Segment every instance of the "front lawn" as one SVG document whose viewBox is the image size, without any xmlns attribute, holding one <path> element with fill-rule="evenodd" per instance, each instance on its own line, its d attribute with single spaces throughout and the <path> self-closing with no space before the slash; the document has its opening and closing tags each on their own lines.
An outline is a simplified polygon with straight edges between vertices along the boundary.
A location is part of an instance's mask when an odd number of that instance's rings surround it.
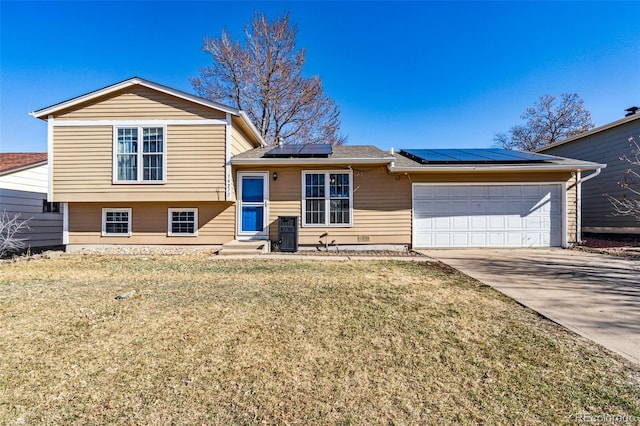
<svg viewBox="0 0 640 426">
<path fill-rule="evenodd" d="M 225 260 L 194 256 L 71 256 L 58 259 L 25 261 L 0 264 L 0 424 L 107 424 L 256 424 L 431 424 L 454 423 L 513 424 L 575 424 L 584 413 L 601 416 L 618 415 L 640 420 L 640 391 L 639 370 L 591 342 L 562 329 L 480 283 L 438 264 L 399 261 Z M 115 296 L 133 289 L 138 293 L 127 300 L 114 300 Z"/>
</svg>

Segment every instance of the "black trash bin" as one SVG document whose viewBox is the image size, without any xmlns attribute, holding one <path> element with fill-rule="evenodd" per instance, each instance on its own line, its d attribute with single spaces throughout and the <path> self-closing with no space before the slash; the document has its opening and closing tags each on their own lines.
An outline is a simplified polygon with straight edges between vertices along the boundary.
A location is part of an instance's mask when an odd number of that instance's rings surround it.
<svg viewBox="0 0 640 426">
<path fill-rule="evenodd" d="M 294 252 L 298 251 L 298 216 L 279 216 L 279 228 L 278 241 L 279 251 L 284 252 Z"/>
</svg>

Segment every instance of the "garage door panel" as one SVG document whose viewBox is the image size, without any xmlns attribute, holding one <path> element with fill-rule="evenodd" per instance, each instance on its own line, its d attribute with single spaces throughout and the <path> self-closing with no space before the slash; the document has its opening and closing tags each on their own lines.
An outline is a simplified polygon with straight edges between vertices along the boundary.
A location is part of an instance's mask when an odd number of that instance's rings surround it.
<svg viewBox="0 0 640 426">
<path fill-rule="evenodd" d="M 416 184 L 414 188 L 414 244 L 419 247 L 501 247 L 560 246 L 562 242 L 562 225 L 561 186 L 557 184 L 523 185 L 425 185 Z"/>
</svg>

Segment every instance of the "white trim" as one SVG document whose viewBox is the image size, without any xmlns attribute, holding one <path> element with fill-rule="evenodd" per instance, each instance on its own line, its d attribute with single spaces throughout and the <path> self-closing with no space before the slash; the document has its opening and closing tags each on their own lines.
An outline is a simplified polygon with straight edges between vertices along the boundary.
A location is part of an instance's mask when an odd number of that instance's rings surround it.
<svg viewBox="0 0 640 426">
<path fill-rule="evenodd" d="M 268 239 L 269 235 L 269 172 L 265 171 L 237 171 L 237 187 L 236 232 L 237 239 L 241 240 L 254 239 Z M 251 232 L 242 231 L 242 209 L 243 205 L 242 196 L 242 178 L 246 176 L 263 177 L 264 192 L 263 197 L 263 231 Z M 246 203 L 248 204 L 261 205 L 258 203 Z"/>
<path fill-rule="evenodd" d="M 534 186 L 555 185 L 560 186 L 561 197 L 560 201 L 561 215 L 561 247 L 567 248 L 568 217 L 567 200 L 567 181 L 561 181 L 512 182 L 514 181 L 504 182 L 494 181 L 492 182 L 413 182 L 411 192 L 411 241 L 412 247 L 416 247 L 415 235 L 415 210 L 414 206 L 415 196 L 415 188 L 419 186 Z"/>
<path fill-rule="evenodd" d="M 584 162 L 581 164 L 531 164 L 515 166 L 511 165 L 474 166 L 430 166 L 426 165 L 406 167 L 389 167 L 389 172 L 452 172 L 465 171 L 484 172 L 507 171 L 515 171 L 520 172 L 545 170 L 564 171 L 580 171 L 593 170 L 606 166 L 602 164 Z"/>
<path fill-rule="evenodd" d="M 167 235 L 174 237 L 193 237 L 198 236 L 199 223 L 198 216 L 198 208 L 168 208 L 168 222 Z M 172 233 L 172 212 L 194 212 L 194 233 Z"/>
<path fill-rule="evenodd" d="M 232 145 L 232 125 L 231 116 L 228 112 L 226 115 L 225 136 L 225 201 L 232 201 L 231 187 L 232 175 L 231 167 Z"/>
<path fill-rule="evenodd" d="M 351 169 L 335 169 L 331 170 L 302 170 L 301 177 L 301 188 L 302 192 L 301 197 L 301 213 L 302 217 L 301 226 L 311 228 L 349 228 L 353 227 L 353 206 L 354 202 L 353 191 L 354 187 L 353 172 Z M 331 200 L 329 187 L 330 183 L 329 174 L 349 174 L 349 223 L 331 224 L 330 221 L 330 200 Z M 324 199 L 325 203 L 325 224 L 310 224 L 306 222 L 306 181 L 305 176 L 308 174 L 325 174 L 325 195 Z"/>
<path fill-rule="evenodd" d="M 65 202 L 63 204 L 62 202 L 63 216 L 63 225 L 62 244 L 65 245 L 69 244 L 69 203 Z"/>
<path fill-rule="evenodd" d="M 246 125 L 262 146 L 267 145 L 261 135 L 256 128 L 243 111 L 215 102 L 197 96 L 137 77 L 134 77 L 129 79 L 95 91 L 68 100 L 30 113 L 34 118 L 41 118 L 63 110 L 120 90 L 137 85 L 145 87 L 210 108 L 239 117 L 248 124 Z M 175 120 L 180 122 L 175 124 L 186 124 L 184 120 Z M 196 120 L 199 121 L 207 121 L 205 120 Z"/>
<path fill-rule="evenodd" d="M 152 120 L 148 119 L 140 120 L 123 120 L 74 120 L 56 121 L 54 125 L 56 127 L 72 127 L 95 126 L 149 126 L 170 125 L 225 125 L 226 121 L 222 119 L 196 119 L 182 120 L 178 119 L 160 120 Z"/>
<path fill-rule="evenodd" d="M 152 185 L 165 184 L 167 180 L 167 126 L 162 124 L 153 125 L 150 124 L 146 125 L 128 126 L 124 125 L 120 126 L 114 125 L 112 129 L 112 184 L 117 185 Z M 118 129 L 124 129 L 126 128 L 132 129 L 134 128 L 138 130 L 138 139 L 137 143 L 138 147 L 137 156 L 137 180 L 118 180 L 117 142 L 118 134 Z M 162 143 L 163 149 L 162 154 L 162 180 L 143 180 L 144 169 L 143 164 L 143 132 L 145 128 L 163 128 L 163 138 Z M 157 153 L 147 153 L 147 155 L 157 155 Z"/>
<path fill-rule="evenodd" d="M 241 118 L 254 134 L 257 138 L 260 143 L 261 146 L 267 146 L 267 144 L 265 140 L 264 140 L 262 136 L 248 116 L 243 110 L 239 110 L 238 113 L 239 117 Z"/>
<path fill-rule="evenodd" d="M 132 234 L 132 208 L 102 208 L 102 231 L 101 235 L 103 236 L 126 237 L 130 237 Z M 106 212 L 128 212 L 128 234 L 120 233 L 106 233 Z"/>
<path fill-rule="evenodd" d="M 395 160 L 395 157 L 373 158 L 263 158 L 233 158 L 230 162 L 234 165 L 318 165 L 328 165 L 369 164 L 388 164 Z"/>
<path fill-rule="evenodd" d="M 576 182 L 576 243 L 582 243 L 582 233 L 581 228 L 582 216 L 581 212 L 582 202 L 581 190 L 582 185 L 581 178 L 581 172 L 577 171 L 575 176 Z"/>
<path fill-rule="evenodd" d="M 567 186 L 567 182 L 565 181 L 561 183 L 561 205 L 563 209 L 561 212 L 562 218 L 562 241 L 561 243 L 563 248 L 568 248 L 568 231 L 569 233 L 568 224 L 568 213 L 569 209 L 568 207 Z"/>
<path fill-rule="evenodd" d="M 156 83 L 136 77 L 129 79 L 98 90 L 85 94 L 43 109 L 32 112 L 30 115 L 39 118 L 102 96 L 130 87 L 137 85 L 145 87 L 189 101 L 225 112 L 231 113 L 235 115 L 240 115 L 237 109 L 193 95 Z"/>
<path fill-rule="evenodd" d="M 53 201 L 53 156 L 54 134 L 53 130 L 54 122 L 54 117 L 50 114 L 47 121 L 47 151 L 48 173 L 48 188 L 47 197 L 48 201 Z"/>
</svg>

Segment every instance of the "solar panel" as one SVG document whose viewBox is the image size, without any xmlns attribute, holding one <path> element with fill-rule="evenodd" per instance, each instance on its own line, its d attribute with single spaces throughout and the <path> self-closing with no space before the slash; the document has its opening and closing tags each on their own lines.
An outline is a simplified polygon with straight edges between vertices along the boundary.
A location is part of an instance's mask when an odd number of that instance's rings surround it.
<svg viewBox="0 0 640 426">
<path fill-rule="evenodd" d="M 488 149 L 419 149 L 401 150 L 400 153 L 413 160 L 424 164 L 481 164 L 490 163 L 501 164 L 542 162 L 551 160 L 549 156 L 519 151 L 514 151 L 496 148 L 490 148 Z"/>
<path fill-rule="evenodd" d="M 299 154 L 304 155 L 310 155 L 327 156 L 332 154 L 332 146 L 329 144 L 304 144 Z"/>
<path fill-rule="evenodd" d="M 333 153 L 331 144 L 286 144 L 284 145 L 278 145 L 267 152 L 262 156 L 265 158 L 304 158 L 323 157 L 327 157 Z"/>
</svg>

